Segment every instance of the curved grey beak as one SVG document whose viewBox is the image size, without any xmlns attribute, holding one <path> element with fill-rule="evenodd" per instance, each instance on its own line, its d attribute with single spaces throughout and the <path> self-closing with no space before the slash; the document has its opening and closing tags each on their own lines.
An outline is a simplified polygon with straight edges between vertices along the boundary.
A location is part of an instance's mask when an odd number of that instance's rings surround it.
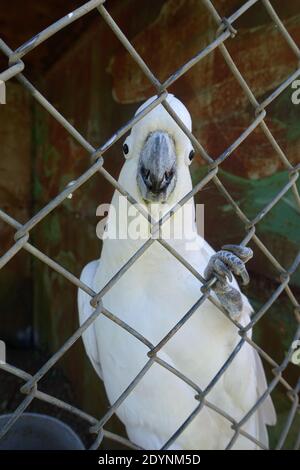
<svg viewBox="0 0 300 470">
<path fill-rule="evenodd" d="M 148 136 L 142 149 L 140 156 L 137 175 L 137 182 L 141 193 L 144 200 L 150 202 L 166 202 L 169 196 L 174 189 L 176 184 L 176 155 L 174 142 L 167 132 L 155 131 Z"/>
</svg>

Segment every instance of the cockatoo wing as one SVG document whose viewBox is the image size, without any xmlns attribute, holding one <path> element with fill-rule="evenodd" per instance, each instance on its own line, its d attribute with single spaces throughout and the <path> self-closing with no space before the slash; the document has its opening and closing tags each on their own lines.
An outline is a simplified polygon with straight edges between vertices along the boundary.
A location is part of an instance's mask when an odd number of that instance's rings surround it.
<svg viewBox="0 0 300 470">
<path fill-rule="evenodd" d="M 101 367 L 100 358 L 97 343 L 95 329 L 93 322 L 85 331 L 82 336 L 83 341 L 86 352 L 95 370 L 99 377 L 103 380 L 103 375 Z M 78 301 L 79 321 L 81 325 L 86 321 L 93 312 L 94 308 L 90 304 L 91 297 L 85 292 L 82 289 L 78 289 Z M 94 277 L 100 260 L 89 262 L 86 266 L 85 266 L 80 276 L 80 280 L 88 286 L 92 288 L 93 282 Z"/>
<path fill-rule="evenodd" d="M 258 429 L 258 438 L 268 449 L 269 443 L 268 434 L 267 430 L 266 425 L 276 425 L 276 414 L 272 400 L 269 394 L 260 406 L 257 411 Z M 259 399 L 265 392 L 267 388 L 267 383 L 261 359 L 257 351 L 253 349 L 256 366 L 257 388 L 257 398 Z"/>
</svg>

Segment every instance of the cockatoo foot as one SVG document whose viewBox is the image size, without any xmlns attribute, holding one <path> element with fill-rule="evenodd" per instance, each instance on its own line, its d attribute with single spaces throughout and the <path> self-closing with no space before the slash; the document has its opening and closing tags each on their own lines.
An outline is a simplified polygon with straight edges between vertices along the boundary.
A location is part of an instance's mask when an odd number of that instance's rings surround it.
<svg viewBox="0 0 300 470">
<path fill-rule="evenodd" d="M 239 245 L 224 245 L 221 250 L 212 256 L 204 272 L 204 277 L 208 280 L 214 276 L 218 279 L 212 287 L 221 303 L 233 318 L 235 318 L 239 316 L 241 312 L 243 303 L 241 293 L 229 283 L 233 278 L 232 273 L 237 276 L 241 277 L 243 285 L 247 285 L 249 282 L 249 276 L 245 266 L 245 263 L 254 255 L 250 248 Z"/>
</svg>

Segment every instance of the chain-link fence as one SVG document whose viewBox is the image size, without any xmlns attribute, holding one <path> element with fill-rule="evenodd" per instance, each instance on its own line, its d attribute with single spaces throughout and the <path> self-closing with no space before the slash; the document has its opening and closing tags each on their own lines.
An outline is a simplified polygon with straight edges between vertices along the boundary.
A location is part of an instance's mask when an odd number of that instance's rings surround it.
<svg viewBox="0 0 300 470">
<path fill-rule="evenodd" d="M 7 363 L 0 363 L 0 368 L 24 380 L 21 390 L 26 396 L 7 423 L 0 431 L 0 439 L 5 436 L 16 421 L 34 399 L 42 400 L 76 415 L 91 425 L 90 431 L 97 435 L 91 448 L 98 449 L 104 436 L 132 448 L 139 448 L 126 439 L 105 429 L 106 423 L 155 362 L 170 373 L 174 374 L 195 391 L 195 408 L 164 445 L 163 449 L 168 449 L 178 437 L 205 406 L 217 413 L 229 422 L 234 432 L 227 449 L 231 448 L 241 434 L 264 450 L 264 444 L 243 430 L 243 426 L 279 383 L 283 386 L 290 401 L 290 410 L 280 432 L 275 448 L 282 449 L 299 408 L 300 378 L 294 389 L 283 376 L 294 352 L 295 345 L 300 336 L 300 306 L 290 286 L 290 278 L 300 264 L 300 251 L 288 269 L 284 268 L 256 234 L 256 226 L 290 189 L 300 210 L 300 199 L 296 184 L 299 174 L 300 166 L 293 167 L 272 134 L 265 120 L 268 106 L 300 75 L 300 67 L 274 90 L 263 102 L 259 103 L 234 62 L 225 45 L 226 39 L 237 34 L 234 24 L 247 10 L 260 1 L 295 55 L 300 61 L 300 50 L 273 8 L 270 0 L 248 0 L 228 18 L 222 18 L 210 0 L 202 0 L 216 24 L 215 40 L 184 64 L 163 83 L 157 79 L 103 5 L 105 0 L 91 0 L 59 20 L 38 34 L 14 51 L 1 39 L 0 48 L 9 59 L 9 66 L 0 76 L 3 82 L 15 77 L 30 93 L 70 134 L 91 156 L 91 166 L 80 176 L 23 225 L 0 209 L 0 218 L 15 229 L 15 244 L 0 258 L 0 269 L 20 250 L 24 249 L 91 296 L 91 302 L 95 310 L 88 319 L 43 366 L 33 376 Z M 95 292 L 70 272 L 30 243 L 30 231 L 71 194 L 98 172 L 149 220 L 149 216 L 113 177 L 103 167 L 105 152 L 160 102 L 188 137 L 196 150 L 207 165 L 207 173 L 175 207 L 158 222 L 151 219 L 152 235 L 100 292 Z M 89 12 L 96 9 L 157 91 L 157 98 L 141 112 L 130 120 L 99 148 L 94 148 L 31 83 L 22 73 L 25 67 L 22 57 L 60 30 Z M 266 303 L 254 313 L 248 325 L 244 327 L 232 318 L 210 294 L 210 289 L 216 279 L 212 279 L 208 282 L 177 252 L 163 239 L 157 236 L 160 225 L 172 217 L 177 210 L 205 186 L 208 182 L 212 182 L 233 208 L 236 215 L 244 224 L 245 236 L 240 244 L 245 245 L 251 240 L 276 269 L 280 283 Z M 117 400 L 100 419 L 89 415 L 83 411 L 57 398 L 39 390 L 38 383 L 99 316 L 103 315 L 141 341 L 149 350 L 147 363 Z M 101 300 L 104 295 L 148 248 L 153 243 L 159 243 L 167 250 L 197 278 L 202 286 L 199 299 L 174 327 L 157 345 L 152 343 L 104 307 Z M 166 100 L 169 87 L 192 67 L 217 48 L 221 53 L 238 83 L 246 94 L 253 109 L 253 121 L 246 130 L 214 161 L 200 143 L 174 112 Z M 189 378 L 157 356 L 161 349 L 191 317 L 198 308 L 207 298 L 214 303 L 238 329 L 240 340 L 226 361 L 207 387 L 203 390 Z M 250 221 L 217 176 L 219 167 L 257 127 L 261 129 L 286 168 L 287 182 L 259 213 Z M 208 400 L 207 395 L 226 371 L 244 343 L 249 343 L 270 366 L 274 376 L 264 392 L 248 412 L 238 421 Z M 266 313 L 284 290 L 292 305 L 298 326 L 291 345 L 282 363 L 278 364 L 246 334 Z M 293 448 L 300 449 L 300 429 Z"/>
</svg>

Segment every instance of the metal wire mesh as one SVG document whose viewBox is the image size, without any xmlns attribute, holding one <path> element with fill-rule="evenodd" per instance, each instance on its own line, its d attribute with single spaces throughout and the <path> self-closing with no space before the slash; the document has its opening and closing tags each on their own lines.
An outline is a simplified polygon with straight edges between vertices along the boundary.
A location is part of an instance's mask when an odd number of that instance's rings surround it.
<svg viewBox="0 0 300 470">
<path fill-rule="evenodd" d="M 24 249 L 91 296 L 94 312 L 89 318 L 35 374 L 31 375 L 7 363 L 0 363 L 1 369 L 24 380 L 21 390 L 26 396 L 7 423 L 0 431 L 0 439 L 6 435 L 15 422 L 34 399 L 42 400 L 76 415 L 91 425 L 90 431 L 97 434 L 91 449 L 99 448 L 104 436 L 135 449 L 139 447 L 124 438 L 105 429 L 106 423 L 155 362 L 185 382 L 196 392 L 194 410 L 164 445 L 163 449 L 169 448 L 205 405 L 230 422 L 234 434 L 226 449 L 231 448 L 241 434 L 264 450 L 264 444 L 241 428 L 279 383 L 284 387 L 291 402 L 291 407 L 276 444 L 276 449 L 282 449 L 299 407 L 300 378 L 294 389 L 282 375 L 288 365 L 294 350 L 291 345 L 282 363 L 278 364 L 247 335 L 248 331 L 261 319 L 284 290 L 292 305 L 298 326 L 294 335 L 294 342 L 300 338 L 300 306 L 290 286 L 290 278 L 300 264 L 300 251 L 288 269 L 283 267 L 256 234 L 256 226 L 290 189 L 300 210 L 300 199 L 296 184 L 300 169 L 299 165 L 293 167 L 272 134 L 265 120 L 268 106 L 300 75 L 300 67 L 263 101 L 259 103 L 234 62 L 225 45 L 227 38 L 237 35 L 233 23 L 259 0 L 248 0 L 228 18 L 222 18 L 210 0 L 202 0 L 216 24 L 216 37 L 211 43 L 178 69 L 163 84 L 158 80 L 120 29 L 103 5 L 105 0 L 91 0 L 59 20 L 13 51 L 0 39 L 0 49 L 9 59 L 8 68 L 0 74 L 0 80 L 5 81 L 15 77 L 30 93 L 70 134 L 91 156 L 91 165 L 72 185 L 67 187 L 23 225 L 0 209 L 0 218 L 15 229 L 15 243 L 0 259 L 0 269 L 20 250 Z M 194 147 L 208 166 L 207 173 L 177 205 L 175 209 L 171 211 L 158 222 L 151 219 L 152 235 L 100 292 L 95 292 L 62 266 L 32 245 L 29 240 L 31 230 L 93 175 L 98 172 L 149 220 L 149 216 L 113 177 L 103 167 L 103 155 L 113 145 L 137 122 L 161 103 L 191 141 Z M 21 58 L 57 32 L 93 9 L 97 9 L 102 17 L 157 91 L 157 98 L 141 112 L 130 120 L 99 148 L 94 148 L 30 82 L 22 73 L 26 65 Z M 233 208 L 236 215 L 244 224 L 245 236 L 241 243 L 245 246 L 251 239 L 274 267 L 278 274 L 280 282 L 268 301 L 255 313 L 246 328 L 233 319 L 210 294 L 210 289 L 216 279 L 207 281 L 164 240 L 157 235 L 160 224 L 171 218 L 178 208 L 205 186 L 208 182 L 212 182 Z M 99 315 L 103 315 L 134 336 L 149 349 L 147 363 L 117 400 L 100 419 L 89 415 L 81 410 L 57 398 L 38 390 L 39 381 L 66 352 Z M 200 298 L 167 335 L 157 345 L 152 343 L 104 307 L 101 300 L 103 296 L 147 249 L 154 242 L 159 243 L 183 264 L 203 285 Z M 168 87 L 181 77 L 192 67 L 218 47 L 235 78 L 247 96 L 253 108 L 253 121 L 246 130 L 214 161 L 197 139 L 185 126 L 166 101 Z M 187 377 L 156 355 L 170 338 L 183 326 L 206 299 L 214 303 L 238 329 L 241 339 L 219 371 L 204 390 Z M 284 165 L 288 177 L 284 186 L 252 220 L 248 219 L 218 177 L 218 168 L 257 127 L 261 129 Z M 245 342 L 256 349 L 260 356 L 271 366 L 274 377 L 252 408 L 238 422 L 207 399 L 208 394 L 227 369 Z M 260 0 L 294 54 L 300 61 L 300 50 L 273 8 L 269 0 Z M 293 448 L 300 449 L 300 429 Z"/>
</svg>

